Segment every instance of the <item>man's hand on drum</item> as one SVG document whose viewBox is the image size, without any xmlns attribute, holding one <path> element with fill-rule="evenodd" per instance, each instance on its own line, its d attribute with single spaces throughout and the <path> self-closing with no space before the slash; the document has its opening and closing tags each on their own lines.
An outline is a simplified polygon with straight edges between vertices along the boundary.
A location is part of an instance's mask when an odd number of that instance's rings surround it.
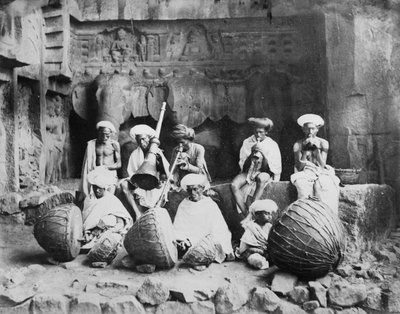
<svg viewBox="0 0 400 314">
<path fill-rule="evenodd" d="M 184 251 L 185 251 L 189 248 L 191 247 L 191 243 L 189 239 L 176 239 L 176 243 L 179 250 Z"/>
</svg>

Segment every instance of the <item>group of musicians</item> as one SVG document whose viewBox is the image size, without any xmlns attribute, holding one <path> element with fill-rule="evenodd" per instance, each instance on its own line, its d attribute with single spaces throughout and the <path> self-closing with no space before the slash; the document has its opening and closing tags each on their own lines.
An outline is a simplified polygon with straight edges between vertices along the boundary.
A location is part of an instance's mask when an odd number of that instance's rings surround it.
<svg viewBox="0 0 400 314">
<path fill-rule="evenodd" d="M 88 142 L 82 172 L 81 190 L 86 196 L 83 211 L 85 238 L 89 245 L 101 231 L 110 229 L 123 235 L 138 218 L 148 209 L 164 205 L 168 197 L 164 191 L 181 195 L 181 200 L 174 218 L 174 226 L 178 251 L 183 252 L 210 233 L 219 244 L 228 261 L 235 258 L 231 242 L 231 234 L 218 206 L 211 197 L 212 193 L 209 188 L 211 179 L 206 164 L 204 146 L 194 142 L 195 134 L 193 129 L 181 124 L 176 125 L 170 134 L 176 143 L 170 164 L 159 147 L 156 131 L 147 125 L 141 124 L 134 126 L 129 133 L 138 146 L 131 154 L 127 168 L 128 177 L 118 182 L 116 172 L 121 167 L 120 144 L 111 138 L 116 129 L 110 121 L 100 121 L 96 126 L 98 133 L 97 139 Z M 269 118 L 251 118 L 247 121 L 253 126 L 253 134 L 244 140 L 240 150 L 239 163 L 241 171 L 232 181 L 231 188 L 245 233 L 235 256 L 243 256 L 255 268 L 266 268 L 266 242 L 271 225 L 273 212 L 279 209 L 272 200 L 260 200 L 265 187 L 270 182 L 280 180 L 282 166 L 280 149 L 277 143 L 268 136 L 274 124 Z M 326 164 L 329 142 L 317 136 L 318 129 L 325 124 L 320 116 L 313 114 L 304 114 L 297 121 L 304 131 L 304 137 L 294 143 L 295 169 L 290 181 L 296 186 L 299 198 L 316 196 L 329 205 L 336 212 L 339 192 L 339 181 L 331 167 Z M 159 185 L 151 189 L 143 189 L 132 179 L 150 155 L 154 156 L 156 172 Z M 130 207 L 128 211 L 114 194 L 115 190 L 124 197 Z"/>
</svg>

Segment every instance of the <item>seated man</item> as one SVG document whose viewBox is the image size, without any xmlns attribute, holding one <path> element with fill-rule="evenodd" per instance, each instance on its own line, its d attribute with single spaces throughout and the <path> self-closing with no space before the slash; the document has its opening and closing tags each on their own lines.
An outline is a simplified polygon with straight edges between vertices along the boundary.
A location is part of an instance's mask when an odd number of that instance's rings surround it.
<svg viewBox="0 0 400 314">
<path fill-rule="evenodd" d="M 298 118 L 297 122 L 302 127 L 305 137 L 299 140 L 294 144 L 293 148 L 295 160 L 295 172 L 291 177 L 291 182 L 296 186 L 299 199 L 311 196 L 315 196 L 319 198 L 328 205 L 337 213 L 339 197 L 339 184 L 340 180 L 335 176 L 334 169 L 326 164 L 327 156 L 329 148 L 329 141 L 316 136 L 320 127 L 324 125 L 324 121 L 320 116 L 313 114 L 305 114 Z"/>
<path fill-rule="evenodd" d="M 267 260 L 267 253 L 268 237 L 272 224 L 273 214 L 277 211 L 278 207 L 274 201 L 269 199 L 259 200 L 252 203 L 249 208 L 249 215 L 242 221 L 242 225 L 245 230 L 240 242 L 237 255 L 247 261 L 248 264 L 258 269 L 265 269 L 269 267 L 269 264 Z"/>
<path fill-rule="evenodd" d="M 239 165 L 242 171 L 232 180 L 231 189 L 237 205 L 243 218 L 247 215 L 248 211 L 246 201 L 248 196 L 253 195 L 253 201 L 260 199 L 266 184 L 271 181 L 279 181 L 282 169 L 280 151 L 277 143 L 267 136 L 273 126 L 273 122 L 267 118 L 249 118 L 249 122 L 253 127 L 253 135 L 244 140 L 240 152 L 239 161 Z M 245 188 L 245 192 L 240 190 Z"/>
<path fill-rule="evenodd" d="M 216 243 L 220 245 L 224 254 L 230 259 L 233 257 L 233 251 L 231 243 L 231 234 L 225 221 L 216 203 L 211 198 L 204 195 L 203 191 L 209 187 L 208 179 L 203 175 L 199 174 L 188 174 L 181 180 L 181 187 L 186 190 L 189 196 L 182 201 L 178 207 L 174 222 L 174 226 L 179 252 L 184 253 L 191 245 L 195 245 L 207 235 L 211 235 Z"/>
<path fill-rule="evenodd" d="M 87 144 L 82 170 L 80 188 L 80 192 L 84 193 L 84 196 L 88 196 L 91 192 L 91 187 L 88 181 L 88 174 L 97 167 L 103 167 L 112 171 L 116 180 L 117 176 L 116 170 L 121 168 L 120 146 L 119 143 L 111 138 L 112 133 L 116 132 L 114 125 L 108 121 L 101 121 L 97 123 L 96 128 L 98 131 L 98 135 L 97 139 L 90 140 Z"/>
<path fill-rule="evenodd" d="M 133 127 L 130 132 L 131 137 L 137 142 L 138 146 L 131 154 L 128 164 L 127 169 L 129 177 L 121 182 L 121 186 L 122 190 L 133 209 L 137 220 L 148 208 L 153 208 L 159 199 L 162 193 L 162 186 L 160 186 L 151 190 L 145 190 L 137 186 L 130 181 L 130 179 L 138 170 L 144 161 L 147 154 L 149 152 L 151 139 L 155 136 L 155 130 L 145 124 L 141 124 Z M 158 179 L 165 180 L 168 174 L 169 164 L 163 153 L 160 149 L 157 149 L 157 166 L 156 164 Z"/>
<path fill-rule="evenodd" d="M 92 193 L 85 198 L 82 214 L 83 220 L 84 238 L 85 242 L 90 242 L 82 248 L 84 249 L 88 249 L 92 247 L 95 242 L 103 232 L 107 230 L 124 235 L 132 225 L 132 219 L 128 212 L 117 197 L 110 193 L 107 188 L 116 183 L 115 177 L 111 171 L 103 168 L 97 168 L 88 174 L 88 182 L 92 185 Z"/>
<path fill-rule="evenodd" d="M 180 182 L 182 178 L 186 175 L 190 173 L 204 174 L 207 178 L 209 182 L 211 182 L 211 178 L 208 171 L 205 159 L 205 150 L 203 146 L 199 144 L 193 142 L 195 135 L 194 130 L 182 124 L 177 124 L 173 129 L 171 133 L 171 137 L 173 138 L 178 146 L 175 146 L 171 159 L 172 164 L 175 160 L 179 151 L 181 150 L 180 156 L 177 161 L 177 169 L 173 172 L 174 183 L 178 186 L 180 186 Z"/>
</svg>

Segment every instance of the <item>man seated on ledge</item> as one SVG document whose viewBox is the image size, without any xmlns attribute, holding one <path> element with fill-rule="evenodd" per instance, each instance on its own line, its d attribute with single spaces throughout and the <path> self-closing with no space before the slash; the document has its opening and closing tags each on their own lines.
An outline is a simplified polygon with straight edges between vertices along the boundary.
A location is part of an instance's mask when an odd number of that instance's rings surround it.
<svg viewBox="0 0 400 314">
<path fill-rule="evenodd" d="M 273 126 L 272 120 L 265 118 L 249 118 L 248 121 L 253 127 L 253 135 L 244 140 L 240 150 L 239 163 L 241 171 L 233 180 L 231 184 L 231 189 L 238 208 L 239 212 L 243 218 L 248 214 L 248 208 L 246 204 L 247 197 L 253 195 L 253 201 L 260 199 L 266 184 L 272 181 L 279 181 L 282 169 L 281 160 L 281 154 L 278 144 L 268 136 Z"/>
<path fill-rule="evenodd" d="M 133 127 L 130 131 L 130 136 L 139 146 L 132 152 L 128 163 L 127 170 L 129 177 L 125 179 L 121 182 L 121 188 L 134 212 L 136 220 L 148 209 L 154 207 L 156 203 L 159 199 L 162 193 L 162 187 L 157 187 L 151 190 L 145 190 L 137 186 L 130 181 L 131 177 L 139 170 L 150 148 L 151 140 L 156 134 L 155 130 L 144 124 L 140 124 Z M 169 164 L 162 151 L 157 148 L 157 154 L 156 152 L 157 161 L 156 168 L 158 177 L 161 181 L 167 177 L 169 169 Z"/>
<path fill-rule="evenodd" d="M 89 183 L 92 185 L 92 193 L 85 198 L 82 214 L 83 220 L 84 238 L 85 242 L 89 242 L 82 249 L 90 249 L 103 232 L 107 230 L 124 235 L 132 225 L 132 219 L 128 212 L 119 199 L 107 190 L 111 185 L 116 184 L 116 181 L 113 173 L 105 168 L 99 167 L 89 173 L 88 178 Z"/>
<path fill-rule="evenodd" d="M 186 190 L 189 196 L 179 204 L 174 222 L 174 227 L 179 251 L 181 256 L 190 246 L 195 245 L 207 235 L 211 235 L 216 243 L 219 244 L 223 252 L 229 260 L 234 258 L 231 242 L 231 234 L 218 206 L 211 198 L 204 195 L 204 191 L 209 188 L 209 183 L 206 177 L 201 174 L 187 174 L 181 181 L 181 187 Z"/>
<path fill-rule="evenodd" d="M 336 214 L 338 210 L 339 194 L 339 184 L 340 180 L 335 175 L 334 169 L 326 164 L 329 147 L 329 142 L 323 138 L 317 137 L 317 132 L 324 124 L 324 120 L 319 116 L 315 114 L 305 114 L 298 118 L 297 122 L 302 127 L 305 137 L 297 141 L 293 147 L 295 162 L 295 172 L 290 179 L 297 189 L 299 199 L 311 196 L 317 197 L 329 206 Z"/>
</svg>

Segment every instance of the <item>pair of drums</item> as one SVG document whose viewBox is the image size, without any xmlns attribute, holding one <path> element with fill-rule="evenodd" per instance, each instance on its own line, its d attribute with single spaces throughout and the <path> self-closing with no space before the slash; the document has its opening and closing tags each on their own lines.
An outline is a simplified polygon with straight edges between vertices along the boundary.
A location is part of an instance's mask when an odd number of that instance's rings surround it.
<svg viewBox="0 0 400 314">
<path fill-rule="evenodd" d="M 78 207 L 71 203 L 57 206 L 47 212 L 34 226 L 34 235 L 40 246 L 44 249 L 56 260 L 60 262 L 67 262 L 76 258 L 80 251 L 83 232 L 82 216 L 81 211 Z M 105 231 L 90 251 L 88 257 L 91 262 L 105 262 L 109 263 L 116 257 L 121 241 L 121 235 Z"/>
</svg>

